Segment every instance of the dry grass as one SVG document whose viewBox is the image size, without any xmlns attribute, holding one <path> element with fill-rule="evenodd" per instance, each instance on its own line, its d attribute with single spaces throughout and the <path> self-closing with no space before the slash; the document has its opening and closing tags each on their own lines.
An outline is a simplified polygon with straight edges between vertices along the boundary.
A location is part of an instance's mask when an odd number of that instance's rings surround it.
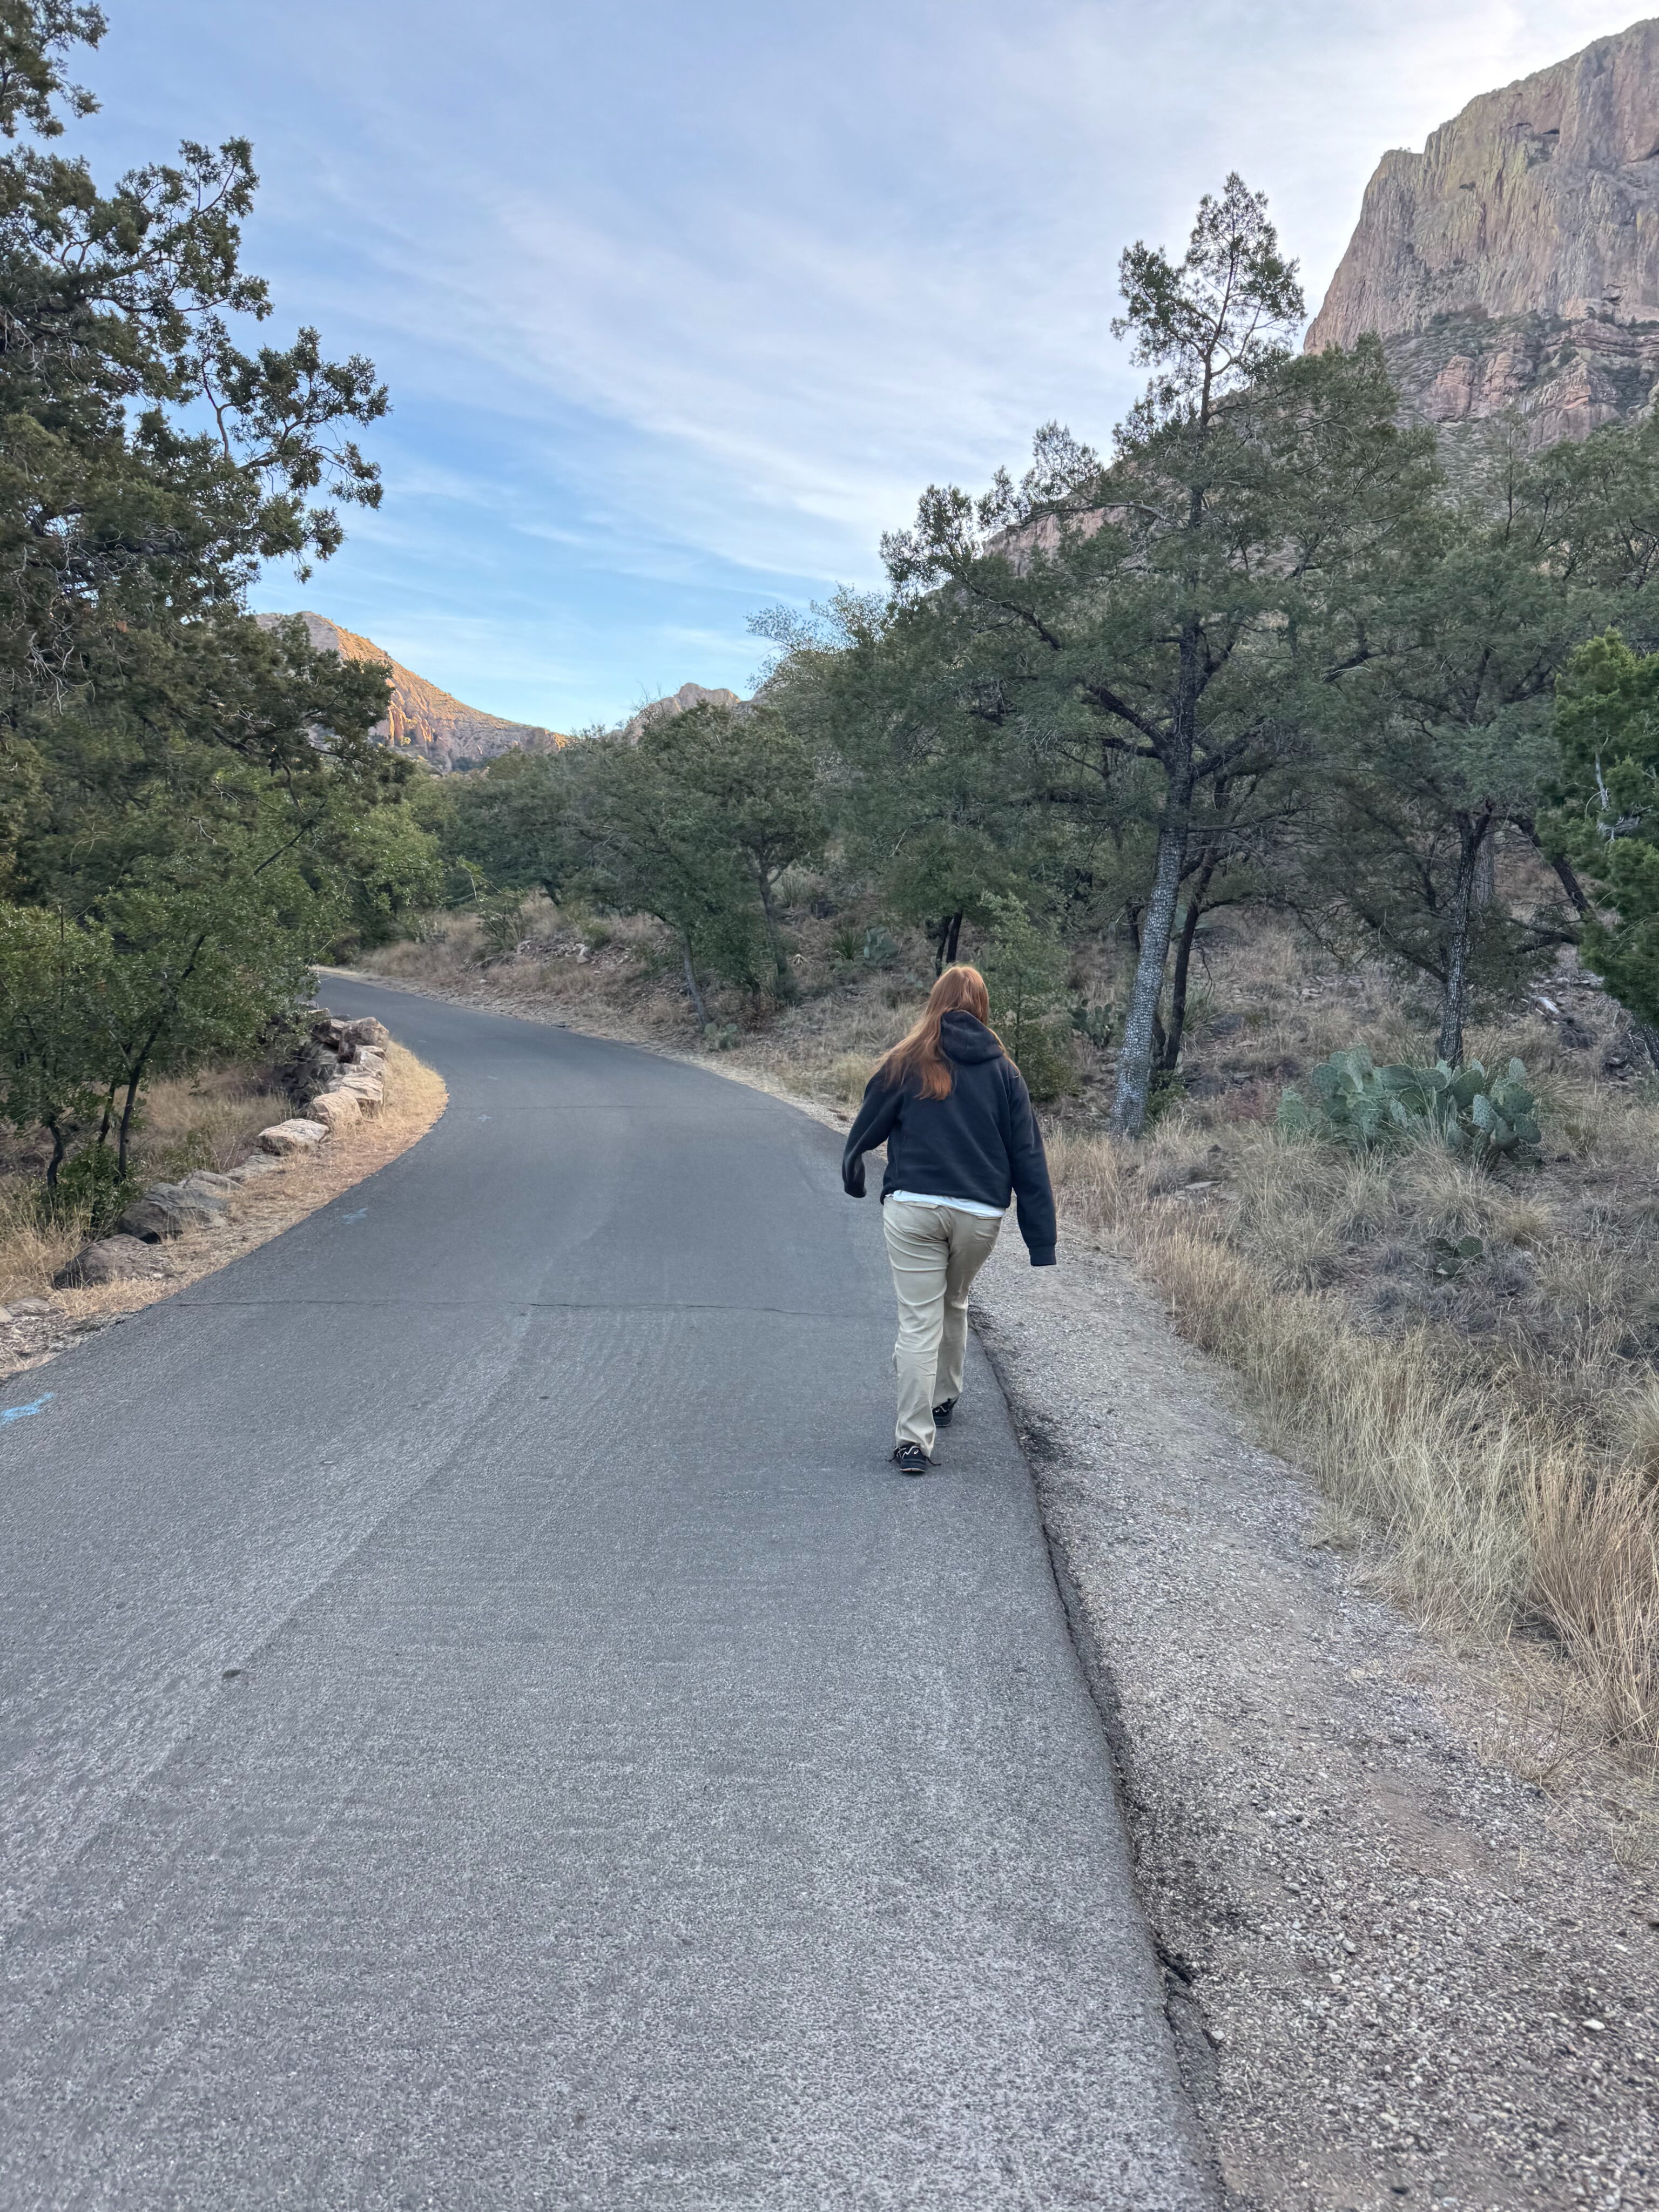
<svg viewBox="0 0 1659 2212">
<path fill-rule="evenodd" d="M 86 1241 L 84 1224 L 78 1218 L 52 1219 L 42 1215 L 37 1180 L 15 1176 L 0 1184 L 0 1304 L 26 1297 L 47 1295 L 53 1275 Z"/>
<path fill-rule="evenodd" d="M 40 1220 L 34 1184 L 16 1181 L 0 1188 L 0 1300 L 50 1294 L 71 1322 L 88 1316 L 131 1311 L 197 1279 L 274 1236 L 398 1156 L 430 1127 L 444 1109 L 447 1096 L 441 1077 L 395 1042 L 388 1047 L 384 1101 L 380 1112 L 332 1136 L 313 1154 L 295 1156 L 238 1193 L 233 1220 L 222 1229 L 188 1234 L 165 1248 L 170 1271 L 165 1281 L 129 1280 L 84 1290 L 51 1292 L 52 1276 L 86 1239 L 85 1224 L 76 1220 L 46 1224 Z M 181 1167 L 210 1164 L 195 1155 L 206 1141 L 219 1146 L 210 1163 L 222 1170 L 252 1155 L 258 1130 L 292 1110 L 286 1099 L 237 1074 L 168 1087 L 178 1096 L 162 1103 L 148 1126 Z M 155 1152 L 145 1160 L 145 1172 L 153 1177 Z"/>
<path fill-rule="evenodd" d="M 538 893 L 526 899 L 519 949 L 507 957 L 491 956 L 475 917 L 463 913 L 434 917 L 423 937 L 376 949 L 362 956 L 357 972 L 436 994 L 489 1003 L 536 1018 L 566 1020 L 600 1034 L 650 1036 L 675 1045 L 696 1041 L 674 945 L 660 926 L 643 916 L 598 921 L 576 909 L 561 910 Z M 728 996 L 714 1007 L 722 1021 L 734 1020 L 746 1009 Z"/>
<path fill-rule="evenodd" d="M 1486 1173 L 1429 1140 L 1367 1159 L 1279 1137 L 1268 1117 L 1282 1088 L 1336 1047 L 1364 1042 L 1377 1058 L 1423 1058 L 1425 1041 L 1378 977 L 1310 976 L 1305 954 L 1266 931 L 1217 965 L 1211 998 L 1193 1042 L 1189 1093 L 1133 1148 L 1091 1129 L 1061 1128 L 1050 1147 L 1065 1209 L 1129 1255 L 1164 1294 L 1181 1332 L 1239 1372 L 1267 1433 L 1319 1480 L 1338 1530 L 1371 1542 L 1389 1583 L 1423 1618 L 1492 1639 L 1543 1632 L 1571 1662 L 1601 1732 L 1626 1747 L 1659 1745 L 1659 1297 L 1651 1255 L 1659 1197 L 1659 1098 L 1622 1039 L 1620 1018 L 1597 994 L 1577 992 L 1565 1020 L 1527 1017 L 1470 1040 L 1474 1057 L 1525 1059 L 1547 1107 L 1542 1161 Z M 1479 1259 L 1448 1267 L 1435 1240 L 1480 1239 Z"/>
<path fill-rule="evenodd" d="M 132 1154 L 133 1175 L 141 1185 L 175 1179 L 198 1167 L 222 1172 L 250 1156 L 260 1130 L 290 1110 L 275 1080 L 254 1068 L 228 1067 L 158 1082 L 146 1091 Z M 48 1294 L 52 1276 L 86 1240 L 88 1227 L 83 1214 L 49 1218 L 41 1211 L 40 1162 L 27 1147 L 20 1147 L 9 1173 L 0 1172 L 0 1301 Z"/>
<path fill-rule="evenodd" d="M 1585 1366 L 1559 1394 L 1522 1362 L 1487 1362 L 1430 1323 L 1385 1334 L 1358 1328 L 1332 1295 L 1290 1280 L 1307 1261 L 1306 1213 L 1291 1216 L 1283 1261 L 1273 1267 L 1232 1243 L 1225 1212 L 1182 1218 L 1123 1200 L 1117 1147 L 1100 1138 L 1063 1152 L 1057 1162 L 1065 1200 L 1111 1232 L 1165 1296 L 1182 1333 L 1241 1374 L 1267 1434 L 1316 1477 L 1340 1514 L 1376 1540 L 1388 1583 L 1422 1618 L 1496 1639 L 1543 1626 L 1585 1676 L 1610 1741 L 1652 1746 L 1659 1737 L 1659 1497 L 1651 1469 L 1656 1423 L 1652 1386 L 1613 1379 L 1599 1360 Z"/>
<path fill-rule="evenodd" d="M 209 1069 L 191 1077 L 164 1079 L 149 1086 L 143 1095 L 143 1115 L 135 1148 L 135 1172 L 144 1183 L 175 1179 L 198 1167 L 222 1172 L 246 1159 L 254 1148 L 259 1131 L 287 1110 L 285 1099 L 275 1080 L 258 1068 Z"/>
</svg>

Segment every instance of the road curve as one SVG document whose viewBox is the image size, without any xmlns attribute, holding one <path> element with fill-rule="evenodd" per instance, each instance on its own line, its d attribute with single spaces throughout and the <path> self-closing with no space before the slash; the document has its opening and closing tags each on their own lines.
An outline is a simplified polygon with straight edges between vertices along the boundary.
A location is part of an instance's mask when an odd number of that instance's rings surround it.
<svg viewBox="0 0 1659 2212">
<path fill-rule="evenodd" d="M 1185 2208 L 1211 2202 L 1178 2081 L 1098 1724 L 1066 1638 L 1024 1467 L 979 1352 L 937 1478 L 908 1482 L 888 1468 L 890 1312 L 876 1206 L 842 1197 L 832 1135 L 791 1109 L 700 1070 L 563 1031 L 331 980 L 335 1010 L 377 1013 L 449 1082 L 448 1114 L 418 1146 L 283 1237 L 0 1393 L 0 1409 L 51 1400 L 0 1428 L 0 2205 L 35 2212 L 556 2208 Z"/>
</svg>

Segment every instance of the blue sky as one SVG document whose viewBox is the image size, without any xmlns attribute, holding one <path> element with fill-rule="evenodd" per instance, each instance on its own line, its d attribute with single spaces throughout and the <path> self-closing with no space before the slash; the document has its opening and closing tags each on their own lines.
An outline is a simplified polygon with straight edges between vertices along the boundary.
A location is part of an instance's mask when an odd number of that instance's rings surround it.
<svg viewBox="0 0 1659 2212">
<path fill-rule="evenodd" d="M 1133 237 L 1179 244 L 1198 197 L 1234 167 L 1267 191 L 1316 307 L 1380 152 L 1422 139 L 1465 101 L 1632 20 L 1587 0 L 105 0 L 112 31 L 82 70 L 105 109 L 77 137 L 104 171 L 167 153 L 180 137 L 252 137 L 263 184 L 247 258 L 273 281 L 276 332 L 315 321 L 332 352 L 368 351 L 392 387 L 395 414 L 369 435 L 386 480 L 386 504 L 306 586 L 273 571 L 255 603 L 324 611 L 477 706 L 564 730 L 614 718 L 690 679 L 747 689 L 762 651 L 744 629 L 750 610 L 879 580 L 878 533 L 907 520 L 930 479 L 979 484 L 1052 416 L 1102 443 L 1138 383 L 1110 333 L 1118 252 Z"/>
</svg>

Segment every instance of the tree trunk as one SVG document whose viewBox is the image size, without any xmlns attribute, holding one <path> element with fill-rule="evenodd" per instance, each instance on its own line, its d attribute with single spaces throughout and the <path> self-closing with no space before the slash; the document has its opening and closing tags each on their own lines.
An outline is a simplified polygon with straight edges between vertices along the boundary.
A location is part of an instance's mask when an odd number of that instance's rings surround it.
<svg viewBox="0 0 1659 2212">
<path fill-rule="evenodd" d="M 1132 904 L 1125 909 L 1131 949 L 1138 963 L 1140 957 L 1142 946 L 1140 911 Z M 1155 1006 L 1152 1020 L 1152 1060 L 1154 1066 L 1162 1066 L 1165 1045 L 1165 1032 L 1159 1009 Z"/>
<path fill-rule="evenodd" d="M 707 1032 L 708 1025 L 708 1012 L 696 977 L 688 934 L 683 931 L 682 937 L 684 975 L 688 991 L 693 1004 L 695 1017 L 700 1036 Z"/>
<path fill-rule="evenodd" d="M 1480 848 L 1472 890 L 1473 902 L 1477 907 L 1483 908 L 1492 904 L 1496 896 L 1496 858 L 1497 834 L 1495 830 L 1485 838 Z"/>
<path fill-rule="evenodd" d="M 936 980 L 947 965 L 953 964 L 957 962 L 960 933 L 964 911 L 959 909 L 942 921 L 936 946 L 935 969 Z"/>
<path fill-rule="evenodd" d="M 787 955 L 771 896 L 771 888 L 763 868 L 757 867 L 757 879 L 761 902 L 773 953 L 779 998 L 789 998 L 793 996 L 794 980 L 788 966 Z"/>
<path fill-rule="evenodd" d="M 49 1191 L 55 1189 L 67 1149 L 67 1138 L 55 1118 L 46 1124 L 52 1139 L 52 1154 L 46 1173 L 46 1184 Z"/>
<path fill-rule="evenodd" d="M 1468 992 L 1468 956 L 1471 920 L 1484 849 L 1489 842 L 1492 819 L 1490 809 L 1477 816 L 1462 817 L 1459 823 L 1459 855 L 1452 902 L 1448 918 L 1447 954 L 1437 1049 L 1441 1059 L 1454 1066 L 1461 1060 Z"/>
<path fill-rule="evenodd" d="M 1144 1130 L 1156 1049 L 1159 1049 L 1158 1005 L 1188 850 L 1200 686 L 1200 629 L 1198 617 L 1190 611 L 1182 622 L 1178 680 L 1167 744 L 1159 749 L 1167 790 L 1158 836 L 1154 877 L 1140 934 L 1139 951 L 1116 1069 L 1116 1082 L 1109 1125 L 1116 1133 L 1137 1137 Z M 1195 483 L 1189 491 L 1186 531 L 1189 550 L 1194 550 L 1204 510 L 1204 489 Z M 1206 441 L 1211 394 L 1209 369 L 1206 365 L 1199 422 L 1200 447 Z M 1194 564 L 1187 579 L 1196 597 L 1197 569 Z"/>
<path fill-rule="evenodd" d="M 1213 873 L 1214 862 L 1206 862 L 1193 895 L 1189 896 L 1177 942 L 1171 987 L 1170 1018 L 1156 1062 L 1162 1072 L 1172 1074 L 1177 1067 L 1184 1030 L 1191 954 L 1204 908 L 1202 900 Z"/>
<path fill-rule="evenodd" d="M 1582 917 L 1589 916 L 1589 902 L 1574 870 L 1565 857 L 1549 854 L 1546 850 L 1532 818 L 1516 814 L 1509 818 L 1540 854 L 1548 860 L 1576 913 Z"/>
<path fill-rule="evenodd" d="M 1119 1055 L 1110 1126 L 1118 1133 L 1137 1137 L 1144 1129 L 1152 1070 L 1159 1000 L 1185 858 L 1188 836 L 1186 805 L 1171 803 L 1160 830 L 1153 885 L 1139 933 L 1139 955 Z"/>
<path fill-rule="evenodd" d="M 120 1177 L 125 1179 L 127 1172 L 131 1132 L 145 1061 L 141 1061 L 130 1078 L 126 1089 L 124 1108 L 119 1125 L 118 1144 L 118 1169 Z"/>
</svg>

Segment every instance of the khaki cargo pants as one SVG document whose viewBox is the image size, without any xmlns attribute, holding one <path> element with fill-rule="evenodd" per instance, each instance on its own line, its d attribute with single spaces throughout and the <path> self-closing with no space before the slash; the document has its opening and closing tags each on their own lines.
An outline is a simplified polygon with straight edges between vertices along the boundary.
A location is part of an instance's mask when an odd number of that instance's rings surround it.
<svg viewBox="0 0 1659 2212">
<path fill-rule="evenodd" d="M 950 1207 L 889 1199 L 882 1207 L 884 1228 L 896 1286 L 899 1327 L 893 1358 L 898 1386 L 896 1443 L 916 1443 L 931 1456 L 935 1437 L 933 1407 L 961 1395 L 966 1343 L 969 1293 L 973 1280 L 994 1247 L 1002 1218 L 975 1215 Z"/>
</svg>

